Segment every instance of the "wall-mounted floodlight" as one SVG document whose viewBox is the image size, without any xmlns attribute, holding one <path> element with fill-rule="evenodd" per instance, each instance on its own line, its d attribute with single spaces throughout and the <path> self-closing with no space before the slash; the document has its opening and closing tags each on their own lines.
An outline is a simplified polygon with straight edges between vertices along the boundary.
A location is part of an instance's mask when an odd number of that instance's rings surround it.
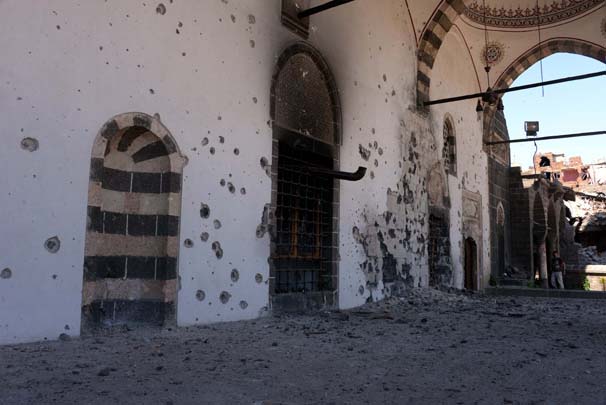
<svg viewBox="0 0 606 405">
<path fill-rule="evenodd" d="M 537 121 L 526 121 L 524 125 L 526 136 L 536 136 L 539 131 L 539 122 Z"/>
</svg>

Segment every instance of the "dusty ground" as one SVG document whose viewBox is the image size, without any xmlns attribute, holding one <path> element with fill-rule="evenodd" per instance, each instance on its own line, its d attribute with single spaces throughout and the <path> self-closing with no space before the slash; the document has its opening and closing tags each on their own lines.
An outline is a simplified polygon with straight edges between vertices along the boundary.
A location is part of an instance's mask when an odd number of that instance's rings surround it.
<svg viewBox="0 0 606 405">
<path fill-rule="evenodd" d="M 348 312 L 325 313 L 312 316 L 286 316 L 253 321 L 175 330 L 113 330 L 102 335 L 64 341 L 4 347 L 0 348 L 0 404 L 51 403 L 107 404 L 191 404 L 214 403 L 230 404 L 407 403 L 463 403 L 606 404 L 606 300 L 575 300 L 471 297 L 430 291 L 416 291 L 408 296 Z"/>
</svg>

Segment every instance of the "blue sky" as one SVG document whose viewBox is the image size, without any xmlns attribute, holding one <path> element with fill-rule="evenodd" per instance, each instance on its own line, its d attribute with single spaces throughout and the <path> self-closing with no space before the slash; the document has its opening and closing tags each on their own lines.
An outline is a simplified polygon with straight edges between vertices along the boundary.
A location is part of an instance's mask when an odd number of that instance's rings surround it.
<svg viewBox="0 0 606 405">
<path fill-rule="evenodd" d="M 540 130 L 538 137 L 591 131 L 606 130 L 606 76 L 544 87 L 544 97 L 540 88 L 508 93 L 503 98 L 510 139 L 525 138 L 524 121 L 540 121 Z M 606 134 L 588 137 L 563 139 L 537 142 L 539 153 L 544 152 L 564 153 L 566 158 L 579 155 L 583 157 L 584 163 L 593 163 L 597 161 L 606 161 Z M 606 70 L 606 65 L 588 57 L 570 54 L 558 53 L 543 59 L 543 80 L 549 80 Z M 535 147 L 533 143 L 511 144 L 511 160 L 513 166 L 518 165 L 525 169 L 531 166 Z M 541 81 L 540 63 L 536 63 L 518 77 L 512 86 L 517 86 Z"/>
</svg>

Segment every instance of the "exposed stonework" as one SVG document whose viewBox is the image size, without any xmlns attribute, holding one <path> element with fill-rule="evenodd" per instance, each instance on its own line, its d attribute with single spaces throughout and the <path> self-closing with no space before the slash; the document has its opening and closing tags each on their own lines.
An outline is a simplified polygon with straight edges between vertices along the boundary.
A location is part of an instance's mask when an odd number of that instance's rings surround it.
<svg viewBox="0 0 606 405">
<path fill-rule="evenodd" d="M 127 322 L 174 323 L 174 307 L 176 302 L 177 254 L 181 185 L 181 170 L 185 161 L 178 153 L 169 133 L 155 118 L 140 113 L 118 115 L 105 125 L 95 143 L 91 164 L 86 244 L 84 266 L 84 282 L 82 304 L 83 327 L 92 328 L 101 324 Z M 56 237 L 46 242 L 47 251 L 58 250 L 59 242 Z"/>
</svg>

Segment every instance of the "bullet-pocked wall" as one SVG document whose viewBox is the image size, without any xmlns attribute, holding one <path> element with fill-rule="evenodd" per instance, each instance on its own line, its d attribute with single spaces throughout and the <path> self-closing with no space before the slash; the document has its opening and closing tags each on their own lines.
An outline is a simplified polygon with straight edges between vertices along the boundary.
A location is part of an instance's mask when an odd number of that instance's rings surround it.
<svg viewBox="0 0 606 405">
<path fill-rule="evenodd" d="M 301 39 L 280 24 L 280 0 L 145 2 L 79 2 L 59 0 L 34 6 L 18 0 L 1 1 L 0 48 L 0 107 L 6 118 L 0 124 L 5 145 L 0 152 L 2 174 L 0 268 L 7 269 L 0 280 L 0 343 L 24 342 L 79 333 L 82 303 L 90 160 L 95 138 L 108 119 L 130 111 L 140 111 L 168 129 L 186 164 L 183 168 L 180 209 L 180 228 L 169 256 L 178 258 L 175 300 L 178 326 L 255 318 L 269 313 L 269 270 L 271 209 L 272 122 L 270 115 L 270 85 L 280 52 Z M 357 1 L 311 18 L 309 43 L 318 50 L 331 68 L 342 105 L 342 136 L 339 154 L 339 171 L 355 171 L 359 165 L 369 168 L 366 177 L 358 182 L 340 182 L 338 208 L 338 307 L 348 308 L 395 293 L 400 289 L 428 285 L 427 234 L 428 203 L 426 185 L 430 170 L 441 161 L 444 114 L 451 114 L 457 137 L 457 177 L 448 175 L 451 204 L 450 217 L 454 285 L 462 286 L 463 189 L 486 196 L 485 159 L 480 152 L 481 131 L 470 102 L 420 113 L 416 105 L 416 37 L 405 2 L 393 0 Z M 473 92 L 477 86 L 457 39 L 447 38 L 432 72 L 432 97 Z M 481 205 L 480 227 L 487 223 L 485 206 Z"/>
<path fill-rule="evenodd" d="M 476 112 L 476 100 L 469 100 L 436 105 L 431 107 L 431 121 L 437 142 L 443 143 L 441 139 L 445 120 L 451 124 L 456 138 L 456 171 L 448 173 L 448 186 L 451 204 L 450 215 L 450 235 L 453 270 L 453 286 L 460 288 L 467 286 L 475 289 L 484 287 L 488 284 L 490 276 L 490 250 L 488 203 L 488 160 L 482 146 L 483 135 L 482 116 Z M 431 75 L 430 99 L 434 100 L 482 91 L 483 84 L 477 74 L 468 44 L 461 31 L 454 25 L 446 36 L 435 59 Z M 476 271 L 471 282 L 465 280 L 465 240 L 471 238 L 477 247 L 477 256 L 474 260 Z"/>
</svg>

